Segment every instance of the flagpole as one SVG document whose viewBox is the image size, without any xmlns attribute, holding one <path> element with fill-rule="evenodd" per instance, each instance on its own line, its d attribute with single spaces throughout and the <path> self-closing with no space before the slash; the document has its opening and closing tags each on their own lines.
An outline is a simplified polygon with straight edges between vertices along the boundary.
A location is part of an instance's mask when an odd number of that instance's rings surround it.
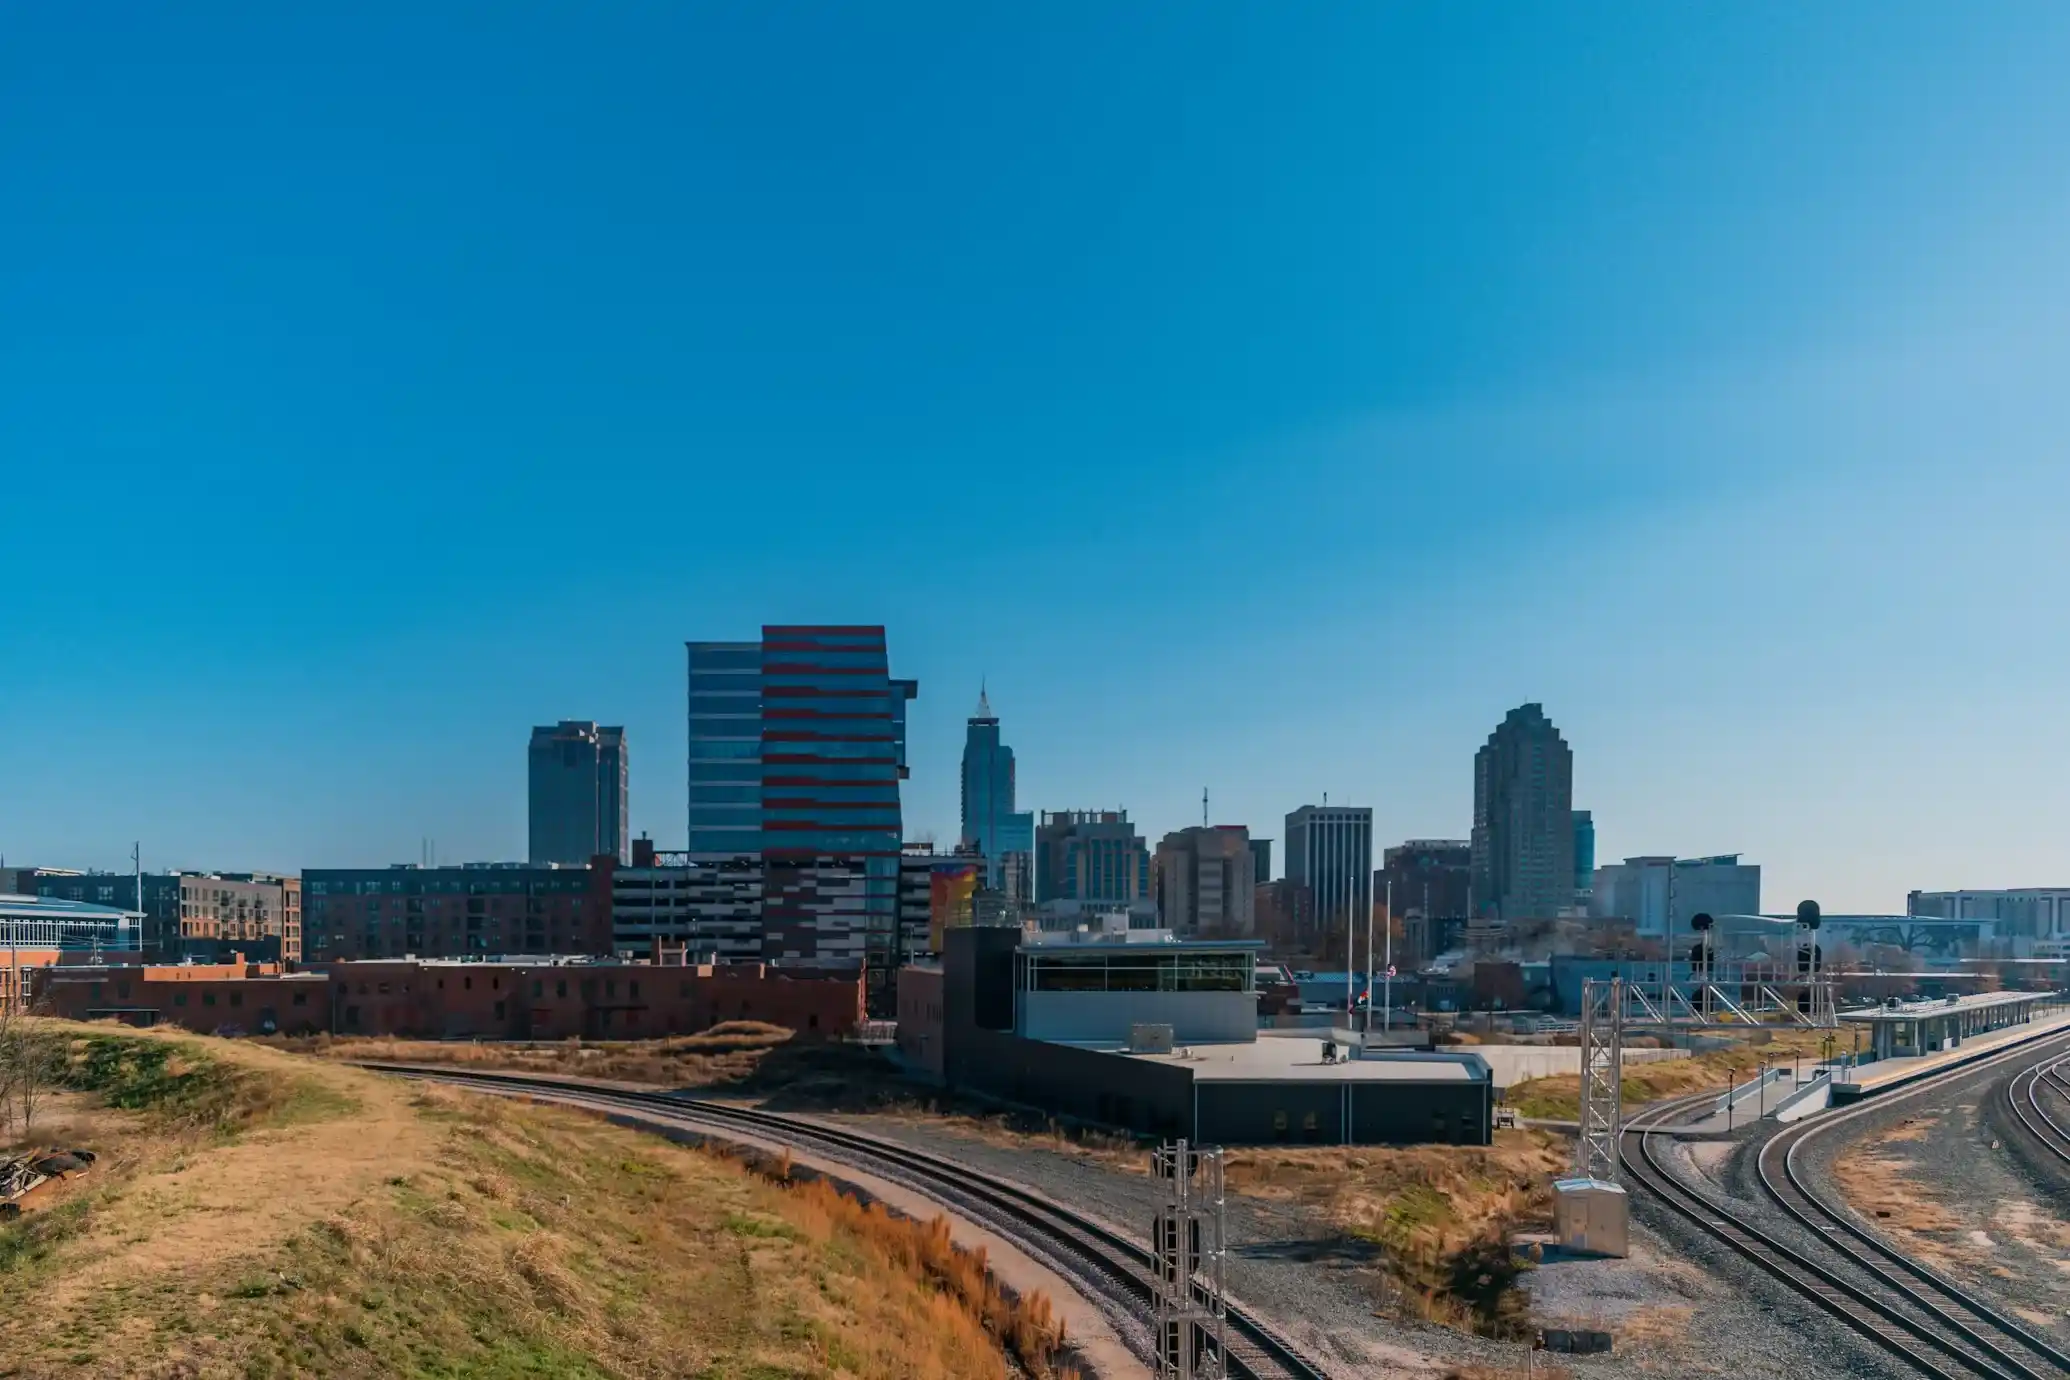
<svg viewBox="0 0 2070 1380">
<path fill-rule="evenodd" d="M 1364 990 L 1365 1012 L 1364 1030 L 1369 1036 L 1371 1028 L 1371 990 L 1373 983 L 1374 948 L 1373 938 L 1374 910 L 1369 899 L 1368 906 L 1368 922 L 1366 964 L 1366 982 Z"/>
<path fill-rule="evenodd" d="M 1392 927 L 1392 883 L 1389 877 L 1386 888 L 1387 922 L 1384 940 L 1386 947 L 1384 990 L 1384 1027 L 1391 1032 L 1391 985 L 1394 969 L 1391 953 Z"/>
</svg>

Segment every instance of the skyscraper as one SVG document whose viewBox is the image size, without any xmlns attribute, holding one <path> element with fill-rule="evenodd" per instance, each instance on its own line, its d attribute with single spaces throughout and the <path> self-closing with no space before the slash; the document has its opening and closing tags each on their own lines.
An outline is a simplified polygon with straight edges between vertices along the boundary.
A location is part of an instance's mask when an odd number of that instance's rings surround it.
<svg viewBox="0 0 2070 1380">
<path fill-rule="evenodd" d="M 629 842 L 628 797 L 628 757 L 623 727 L 600 726 L 592 721 L 562 721 L 555 725 L 534 727 L 528 752 L 529 861 L 534 864 L 588 864 L 593 857 L 606 854 L 625 860 Z"/>
<path fill-rule="evenodd" d="M 1308 889 L 1318 948 L 1356 927 L 1360 943 L 1373 905 L 1373 822 L 1370 808 L 1305 805 L 1285 817 L 1285 880 Z"/>
<path fill-rule="evenodd" d="M 968 720 L 961 775 L 962 844 L 976 848 L 987 860 L 988 885 L 1022 899 L 1032 899 L 1028 881 L 1034 847 L 1033 813 L 1015 811 L 1016 772 L 1014 751 L 1002 742 L 999 720 L 992 712 L 987 694 L 982 688 L 976 711 Z"/>
<path fill-rule="evenodd" d="M 1523 919 L 1552 917 L 1573 905 L 1576 878 L 1571 749 L 1536 702 L 1511 710 L 1475 756 L 1475 822 L 1472 835 L 1472 906 L 1475 919 L 1506 923 Z"/>
<path fill-rule="evenodd" d="M 1271 846 L 1272 839 L 1251 838 L 1249 844 L 1254 863 L 1254 885 L 1264 885 L 1272 880 Z"/>
<path fill-rule="evenodd" d="M 889 993 L 897 942 L 899 861 L 902 823 L 899 782 L 905 777 L 906 705 L 917 693 L 917 682 L 890 678 L 885 633 L 881 626 L 764 626 L 761 642 L 689 643 L 689 852 L 693 858 L 761 857 L 763 957 L 781 962 L 864 966 L 872 1006 L 881 1008 Z"/>
<path fill-rule="evenodd" d="M 1584 904 L 1593 890 L 1595 867 L 1595 834 L 1591 810 L 1574 810 L 1572 814 L 1574 838 L 1574 884 L 1576 904 Z"/>
</svg>

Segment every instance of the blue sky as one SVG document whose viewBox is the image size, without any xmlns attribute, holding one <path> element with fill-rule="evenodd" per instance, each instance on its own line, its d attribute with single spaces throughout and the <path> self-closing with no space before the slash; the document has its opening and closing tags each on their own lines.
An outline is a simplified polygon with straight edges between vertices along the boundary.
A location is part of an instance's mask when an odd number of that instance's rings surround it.
<svg viewBox="0 0 2070 1380">
<path fill-rule="evenodd" d="M 527 727 L 566 716 L 628 725 L 635 825 L 668 844 L 682 835 L 683 639 L 748 636 L 764 621 L 886 622 L 898 673 L 920 677 L 908 829 L 953 835 L 962 720 L 987 676 L 1032 807 L 1126 804 L 1153 834 L 1213 813 L 1276 838 L 1284 812 L 1319 795 L 1374 804 L 1383 838 L 1465 833 L 1474 748 L 1509 706 L 1539 699 L 1576 747 L 1577 804 L 1595 809 L 1601 854 L 1743 851 L 1766 866 L 1769 907 L 1900 908 L 1909 887 L 2061 884 L 2070 529 L 2068 11 L 2057 5 L 1065 6 L 335 6 L 17 7 L 0 24 L 0 615 L 13 667 L 0 682 L 0 848 L 9 862 L 119 866 L 138 837 L 150 866 L 285 867 L 413 861 L 426 834 L 448 859 L 520 856 Z"/>
</svg>

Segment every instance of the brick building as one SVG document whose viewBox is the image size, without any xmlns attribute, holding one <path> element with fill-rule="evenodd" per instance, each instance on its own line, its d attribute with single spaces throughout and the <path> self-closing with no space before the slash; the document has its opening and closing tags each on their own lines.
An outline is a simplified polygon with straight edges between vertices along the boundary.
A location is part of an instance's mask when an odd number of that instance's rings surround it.
<svg viewBox="0 0 2070 1380">
<path fill-rule="evenodd" d="M 470 864 L 461 866 L 307 870 L 302 876 L 303 945 L 307 961 L 421 958 L 484 958 L 491 955 L 534 953 L 608 955 L 611 951 L 610 872 L 586 867 Z"/>
<path fill-rule="evenodd" d="M 725 1021 L 750 1020 L 791 1028 L 804 1038 L 846 1035 L 863 1017 L 861 973 L 785 970 L 761 963 L 685 965 L 540 958 L 492 962 L 449 960 L 378 960 L 334 963 L 324 972 L 283 972 L 278 965 L 253 963 L 75 967 L 49 970 L 33 980 L 32 990 L 54 1015 L 75 1019 L 119 1019 L 135 1025 L 177 1024 L 206 1034 L 346 1034 L 485 1039 L 645 1038 L 692 1034 Z"/>
<path fill-rule="evenodd" d="M 318 1034 L 330 1028 L 329 984 L 321 973 L 285 972 L 279 964 L 239 961 L 207 964 L 82 966 L 47 969 L 32 976 L 31 988 L 39 1008 L 59 1017 L 76 1020 L 116 1019 L 132 1025 L 176 1024 L 201 1034 Z"/>
</svg>

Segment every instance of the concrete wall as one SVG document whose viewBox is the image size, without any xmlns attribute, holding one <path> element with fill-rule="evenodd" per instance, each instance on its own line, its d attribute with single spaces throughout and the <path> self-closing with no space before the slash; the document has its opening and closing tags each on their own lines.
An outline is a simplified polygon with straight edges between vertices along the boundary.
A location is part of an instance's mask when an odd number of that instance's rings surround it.
<svg viewBox="0 0 2070 1380">
<path fill-rule="evenodd" d="M 1183 1067 L 1020 1038 L 1010 1033 L 970 1028 L 953 1033 L 955 1085 L 1074 1118 L 1162 1136 L 1193 1136 L 1192 1071 Z"/>
<path fill-rule="evenodd" d="M 943 972 L 937 968 L 907 966 L 899 970 L 897 985 L 897 1048 L 908 1070 L 938 1082 L 945 1077 Z"/>
<path fill-rule="evenodd" d="M 1027 1038 L 1058 1041 L 1126 1043 L 1134 1023 L 1172 1025 L 1175 1042 L 1182 1044 L 1253 1040 L 1258 1029 L 1256 992 L 1058 992 L 1030 991 L 1021 993 L 1016 1032 Z"/>
</svg>

